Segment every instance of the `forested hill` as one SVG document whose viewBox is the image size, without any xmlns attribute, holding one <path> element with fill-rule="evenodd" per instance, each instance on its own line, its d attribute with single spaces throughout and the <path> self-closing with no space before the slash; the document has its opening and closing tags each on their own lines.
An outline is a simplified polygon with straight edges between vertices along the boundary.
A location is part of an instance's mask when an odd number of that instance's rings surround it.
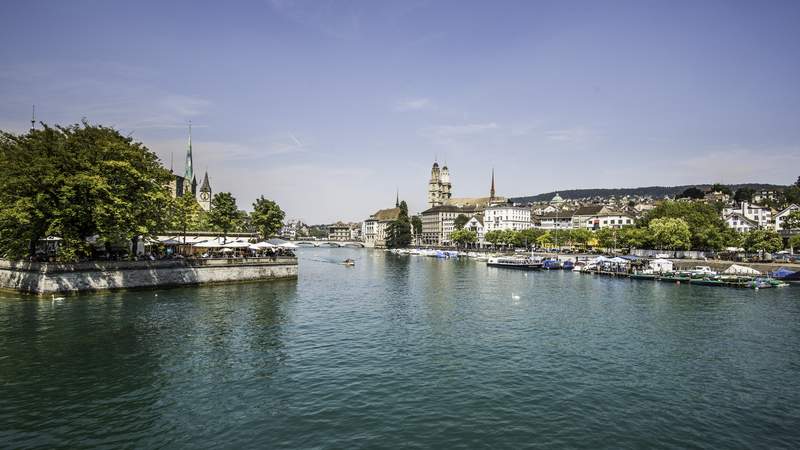
<svg viewBox="0 0 800 450">
<path fill-rule="evenodd" d="M 591 189 L 576 189 L 550 192 L 529 196 L 517 197 L 510 199 L 516 203 L 521 203 L 547 201 L 551 200 L 557 192 L 563 199 L 575 199 L 597 197 L 607 198 L 612 196 L 619 197 L 627 195 L 630 196 L 650 196 L 654 198 L 662 198 L 665 196 L 676 196 L 688 188 L 695 187 L 702 190 L 707 190 L 711 187 L 710 183 L 700 185 L 664 186 L 656 186 L 629 188 Z M 751 183 L 741 184 L 727 185 L 734 192 L 740 188 L 749 188 L 755 190 L 771 190 L 782 189 L 786 187 L 782 185 Z"/>
</svg>

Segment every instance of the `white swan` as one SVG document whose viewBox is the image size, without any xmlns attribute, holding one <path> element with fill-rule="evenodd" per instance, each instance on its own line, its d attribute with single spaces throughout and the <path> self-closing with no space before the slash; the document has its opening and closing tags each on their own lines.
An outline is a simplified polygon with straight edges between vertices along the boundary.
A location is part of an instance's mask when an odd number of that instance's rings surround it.
<svg viewBox="0 0 800 450">
<path fill-rule="evenodd" d="M 516 294 L 513 294 L 512 292 L 511 298 L 514 300 L 519 300 L 520 298 L 520 296 Z"/>
<path fill-rule="evenodd" d="M 63 297 L 55 297 L 55 295 L 53 294 L 51 294 L 51 303 L 60 302 L 64 300 L 66 299 Z"/>
</svg>

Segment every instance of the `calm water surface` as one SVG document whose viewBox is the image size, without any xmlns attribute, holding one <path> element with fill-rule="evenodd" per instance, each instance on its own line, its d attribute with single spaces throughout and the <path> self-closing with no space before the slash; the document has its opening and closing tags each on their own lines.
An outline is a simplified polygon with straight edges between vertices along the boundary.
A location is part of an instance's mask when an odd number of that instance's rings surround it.
<svg viewBox="0 0 800 450">
<path fill-rule="evenodd" d="M 365 250 L 302 249 L 299 281 L 81 295 L 60 303 L 0 292 L 0 448 L 102 447 L 229 448 L 794 448 L 800 447 L 800 288 L 752 291 L 608 279 L 563 272 L 524 274 L 469 261 L 444 261 Z M 331 263 L 348 257 L 358 261 L 354 269 Z"/>
</svg>

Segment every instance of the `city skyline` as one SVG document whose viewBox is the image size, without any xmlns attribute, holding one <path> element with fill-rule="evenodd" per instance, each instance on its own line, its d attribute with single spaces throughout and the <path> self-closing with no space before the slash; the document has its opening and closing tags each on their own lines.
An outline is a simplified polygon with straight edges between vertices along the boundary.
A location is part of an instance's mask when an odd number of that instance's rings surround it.
<svg viewBox="0 0 800 450">
<path fill-rule="evenodd" d="M 799 3 L 774 1 L 769 7 L 727 2 L 621 2 L 607 3 L 511 2 L 466 5 L 462 2 L 346 3 L 340 2 L 250 1 L 235 9 L 223 4 L 196 6 L 192 3 L 31 3 L 7 5 L 0 21 L 0 35 L 7 44 L 0 52 L 0 129 L 23 133 L 29 126 L 31 105 L 36 104 L 37 118 L 51 125 L 87 121 L 116 127 L 156 152 L 168 168 L 173 154 L 176 173 L 183 173 L 189 120 L 193 123 L 194 172 L 210 171 L 216 192 L 231 191 L 244 210 L 261 194 L 278 201 L 288 214 L 314 224 L 359 219 L 394 203 L 396 188 L 413 213 L 426 209 L 426 185 L 434 158 L 450 167 L 454 197 L 486 196 L 493 166 L 499 195 L 513 197 L 574 188 L 603 188 L 724 182 L 793 183 L 800 160 L 800 76 Z"/>
</svg>

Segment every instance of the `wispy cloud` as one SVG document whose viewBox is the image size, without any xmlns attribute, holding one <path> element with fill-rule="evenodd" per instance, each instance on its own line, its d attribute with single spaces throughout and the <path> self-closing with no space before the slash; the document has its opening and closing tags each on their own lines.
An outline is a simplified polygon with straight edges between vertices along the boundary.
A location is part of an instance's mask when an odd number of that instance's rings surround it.
<svg viewBox="0 0 800 450">
<path fill-rule="evenodd" d="M 394 111 L 400 112 L 415 111 L 419 110 L 428 109 L 432 107 L 433 105 L 430 99 L 426 98 L 411 98 L 398 101 L 393 107 Z"/>
<path fill-rule="evenodd" d="M 569 143 L 583 143 L 598 136 L 596 132 L 584 127 L 570 127 L 572 128 L 559 129 L 547 131 L 545 133 L 546 138 L 551 141 Z"/>
<path fill-rule="evenodd" d="M 277 13 L 300 25 L 316 30 L 330 37 L 345 40 L 351 40 L 360 37 L 362 33 L 361 26 L 361 12 L 350 5 L 335 1 L 301 0 L 270 0 L 269 3 Z"/>
<path fill-rule="evenodd" d="M 480 123 L 453 125 L 444 125 L 429 127 L 421 130 L 421 135 L 436 138 L 454 138 L 478 135 L 495 130 L 499 128 L 498 124 L 494 122 L 489 122 L 487 123 Z"/>
</svg>

